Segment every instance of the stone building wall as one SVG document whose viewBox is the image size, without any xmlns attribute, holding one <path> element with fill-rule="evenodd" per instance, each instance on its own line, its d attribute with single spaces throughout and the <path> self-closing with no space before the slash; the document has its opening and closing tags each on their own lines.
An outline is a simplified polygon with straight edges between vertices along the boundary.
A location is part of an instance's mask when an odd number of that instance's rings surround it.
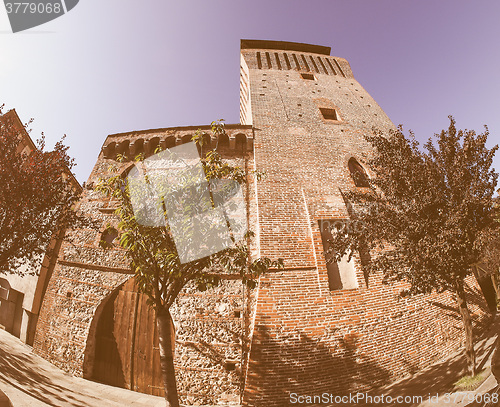
<svg viewBox="0 0 500 407">
<path fill-rule="evenodd" d="M 115 243 L 113 248 L 104 249 L 99 246 L 102 234 L 109 224 L 117 229 L 117 219 L 114 213 L 115 203 L 93 189 L 100 180 L 127 170 L 133 164 L 129 158 L 141 152 L 151 156 L 157 146 L 170 147 L 190 141 L 196 129 L 200 128 L 208 132 L 208 126 L 195 126 L 112 135 L 108 137 L 96 164 L 86 184 L 83 198 L 78 206 L 80 210 L 97 220 L 101 226 L 99 230 L 78 230 L 68 233 L 61 249 L 55 269 L 50 279 L 40 316 L 34 347 L 35 351 L 58 366 L 77 376 L 92 378 L 95 327 L 99 314 L 99 310 L 111 295 L 132 277 L 123 250 Z M 221 400 L 239 400 L 242 382 L 243 349 L 249 345 L 248 332 L 249 321 L 248 292 L 236 276 L 228 276 L 219 287 L 200 293 L 190 285 L 185 288 L 171 310 L 176 330 L 175 362 L 179 392 L 182 401 L 190 403 L 215 403 Z M 251 126 L 227 125 L 227 139 L 213 140 L 222 156 L 229 162 L 244 169 L 248 176 L 248 182 L 244 189 L 249 228 L 255 231 L 257 227 L 254 182 L 252 172 L 254 168 L 252 147 L 253 133 Z M 117 154 L 122 154 L 128 157 L 123 163 L 116 160 Z M 253 243 L 252 251 L 256 253 L 257 249 Z"/>
</svg>

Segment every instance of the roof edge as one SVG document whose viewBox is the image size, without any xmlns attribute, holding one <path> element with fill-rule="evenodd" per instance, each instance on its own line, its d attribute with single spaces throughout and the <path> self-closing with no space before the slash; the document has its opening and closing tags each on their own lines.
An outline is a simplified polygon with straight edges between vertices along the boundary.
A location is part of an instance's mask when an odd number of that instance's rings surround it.
<svg viewBox="0 0 500 407">
<path fill-rule="evenodd" d="M 265 40 L 260 40 L 242 39 L 240 47 L 242 49 L 263 49 L 282 50 L 313 53 L 325 55 L 330 55 L 331 51 L 331 47 L 301 43 L 281 41 Z"/>
<path fill-rule="evenodd" d="M 191 125 L 187 126 L 177 126 L 171 127 L 150 129 L 136 130 L 125 132 L 109 134 L 106 138 L 113 137 L 117 137 L 143 134 L 170 131 L 195 131 L 199 129 L 202 130 L 209 130 L 213 127 L 210 125 Z M 225 129 L 237 129 L 248 130 L 252 129 L 253 125 L 231 124 L 224 124 Z"/>
</svg>

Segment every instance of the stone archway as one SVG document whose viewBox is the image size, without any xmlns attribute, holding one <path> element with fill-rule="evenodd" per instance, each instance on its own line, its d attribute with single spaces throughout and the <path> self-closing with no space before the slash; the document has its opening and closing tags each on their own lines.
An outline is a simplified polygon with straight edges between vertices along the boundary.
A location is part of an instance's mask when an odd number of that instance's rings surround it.
<svg viewBox="0 0 500 407">
<path fill-rule="evenodd" d="M 95 343 L 93 365 L 90 379 L 103 383 L 144 393 L 160 396 L 164 395 L 162 374 L 161 374 L 157 327 L 155 321 L 155 312 L 147 303 L 147 296 L 138 292 L 134 278 L 131 278 L 113 293 L 107 300 L 97 318 L 94 339 Z"/>
</svg>

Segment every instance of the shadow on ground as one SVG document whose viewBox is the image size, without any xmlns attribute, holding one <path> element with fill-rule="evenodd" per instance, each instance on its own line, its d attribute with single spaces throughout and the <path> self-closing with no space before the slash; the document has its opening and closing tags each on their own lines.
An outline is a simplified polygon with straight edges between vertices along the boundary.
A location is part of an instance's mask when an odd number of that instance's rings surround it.
<svg viewBox="0 0 500 407">
<path fill-rule="evenodd" d="M 405 402 L 399 402 L 387 403 L 388 406 L 397 406 L 416 407 L 421 403 L 429 400 L 430 396 L 437 400 L 437 395 L 442 395 L 445 393 L 452 393 L 456 390 L 454 384 L 462 377 L 467 374 L 467 364 L 462 351 L 450 359 L 435 364 L 429 368 L 411 377 L 402 380 L 385 388 L 381 388 L 370 393 L 372 396 L 384 394 L 386 396 L 390 396 L 394 399 L 399 396 L 411 397 Z M 497 319 L 483 335 L 475 339 L 475 344 L 477 367 L 478 372 L 482 371 L 485 367 L 489 358 L 494 350 L 495 342 L 488 339 L 496 336 L 500 331 L 500 321 Z M 365 404 L 369 407 L 377 404 Z M 414 398 L 421 396 L 422 399 Z M 433 405 L 439 407 L 438 403 Z"/>
<path fill-rule="evenodd" d="M 23 348 L 24 355 L 6 346 L 2 346 L 2 351 L 0 355 L 0 380 L 6 383 L 29 396 L 34 398 L 50 406 L 63 406 L 88 407 L 89 395 L 69 390 L 56 383 L 42 367 L 33 363 L 32 357 L 27 348 Z M 99 399 L 94 397 L 96 405 L 99 405 Z M 7 333 L 1 332 L 7 335 Z"/>
</svg>

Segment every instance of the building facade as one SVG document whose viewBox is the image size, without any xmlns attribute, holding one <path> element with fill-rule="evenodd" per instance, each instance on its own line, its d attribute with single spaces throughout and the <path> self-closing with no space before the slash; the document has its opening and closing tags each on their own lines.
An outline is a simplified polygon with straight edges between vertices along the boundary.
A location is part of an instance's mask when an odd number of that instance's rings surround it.
<svg viewBox="0 0 500 407">
<path fill-rule="evenodd" d="M 22 266 L 13 273 L 0 273 L 0 326 L 29 345 L 33 345 L 36 326 L 43 298 L 48 282 L 48 277 L 55 264 L 56 259 L 48 254 L 51 250 L 57 251 L 61 241 L 61 236 L 55 236 L 49 244 L 47 253 L 39 257 L 36 263 L 31 265 L 28 270 L 27 265 Z M 37 148 L 26 130 L 15 109 L 13 109 L 0 116 L 0 126 L 6 126 L 11 137 L 18 137 L 20 141 L 17 153 L 28 155 Z M 69 172 L 74 189 L 81 190 L 81 187 L 73 176 Z"/>
<path fill-rule="evenodd" d="M 284 259 L 285 270 L 273 271 L 259 279 L 257 289 L 247 290 L 236 277 L 228 276 L 217 289 L 201 293 L 188 285 L 181 294 L 172 312 L 176 331 L 175 360 L 180 397 L 186 404 L 238 401 L 250 406 L 284 406 L 290 401 L 290 394 L 339 394 L 367 390 L 408 375 L 459 349 L 464 340 L 452 297 L 447 294 L 420 295 L 409 299 L 398 296 L 405 284 L 383 285 L 381 275 L 364 275 L 361 266 L 370 253 L 355 254 L 351 262 L 328 263 L 324 253 L 330 227 L 350 217 L 341 192 L 366 187 L 366 178 L 372 174 L 366 164 L 373 151 L 364 138 L 375 127 L 385 132 L 395 127 L 384 112 L 355 78 L 346 59 L 331 56 L 329 47 L 285 42 L 241 40 L 240 124 L 226 126 L 226 135 L 209 139 L 224 158 L 246 170 L 247 180 L 244 191 L 249 229 L 256 232 L 253 255 Z M 92 189 L 99 179 L 130 168 L 132 160 L 116 161 L 117 154 L 133 157 L 141 152 L 151 156 L 159 144 L 164 149 L 190 141 L 196 129 L 209 130 L 205 125 L 128 132 L 108 136 L 86 186 L 80 208 L 101 223 L 101 230 L 80 230 L 73 232 L 72 243 L 64 242 L 49 281 L 38 322 L 34 344 L 35 351 L 74 374 L 149 394 L 163 394 L 154 315 L 137 289 L 116 239 L 115 204 Z M 487 318 L 486 305 L 471 281 L 471 311 L 478 325 Z M 256 169 L 266 174 L 258 183 L 253 174 Z M 102 241 L 109 243 L 105 250 Z"/>
</svg>

